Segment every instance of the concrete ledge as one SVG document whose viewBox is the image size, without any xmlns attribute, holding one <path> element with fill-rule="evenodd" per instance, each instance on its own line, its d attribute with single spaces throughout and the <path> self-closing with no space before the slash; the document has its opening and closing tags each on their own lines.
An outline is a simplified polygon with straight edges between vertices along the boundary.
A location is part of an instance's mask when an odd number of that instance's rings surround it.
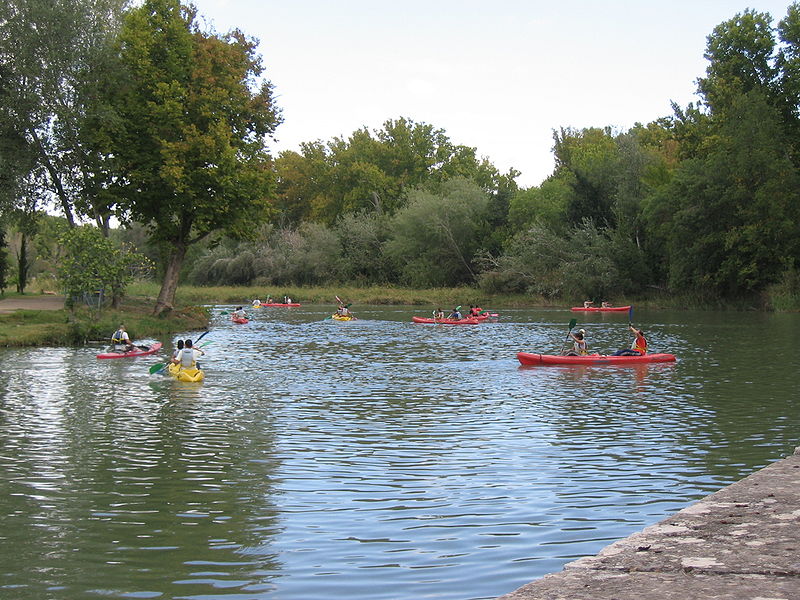
<svg viewBox="0 0 800 600">
<path fill-rule="evenodd" d="M 500 598 L 504 600 L 619 600 L 650 598 L 693 600 L 800 600 L 800 447 L 794 455 L 774 463 L 680 511 L 675 515 L 611 545 L 595 556 L 583 558 L 567 564 L 561 573 L 551 574 Z"/>
</svg>

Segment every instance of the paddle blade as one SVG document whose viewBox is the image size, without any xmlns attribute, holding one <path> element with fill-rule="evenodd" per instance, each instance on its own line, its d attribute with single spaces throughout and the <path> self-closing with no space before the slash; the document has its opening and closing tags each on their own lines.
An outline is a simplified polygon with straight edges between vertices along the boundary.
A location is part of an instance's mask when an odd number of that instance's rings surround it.
<svg viewBox="0 0 800 600">
<path fill-rule="evenodd" d="M 577 323 L 577 319 L 576 318 L 572 318 L 569 322 L 569 329 L 570 331 L 575 327 Z"/>
<path fill-rule="evenodd" d="M 159 363 L 152 365 L 149 369 L 149 374 L 153 374 L 160 371 L 165 367 L 165 363 Z"/>
<path fill-rule="evenodd" d="M 632 305 L 629 309 L 629 324 L 633 324 L 632 323 L 633 307 Z"/>
<path fill-rule="evenodd" d="M 195 343 L 202 339 L 203 337 L 209 333 L 210 333 L 210 329 L 208 330 L 207 330 L 202 334 L 195 340 Z"/>
</svg>

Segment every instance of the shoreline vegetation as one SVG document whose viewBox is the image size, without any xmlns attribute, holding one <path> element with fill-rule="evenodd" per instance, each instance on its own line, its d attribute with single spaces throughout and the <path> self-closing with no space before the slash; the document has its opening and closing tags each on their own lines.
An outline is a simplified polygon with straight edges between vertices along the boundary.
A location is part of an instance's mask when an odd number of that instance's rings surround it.
<svg viewBox="0 0 800 600">
<path fill-rule="evenodd" d="M 417 289 L 388 286 L 286 286 L 218 286 L 214 287 L 182 286 L 177 289 L 176 308 L 160 317 L 152 314 L 159 287 L 157 282 L 136 282 L 129 286 L 127 295 L 118 310 L 107 308 L 99 310 L 84 306 L 69 310 L 20 310 L 0 315 L 0 347 L 23 346 L 78 346 L 93 342 L 107 342 L 120 323 L 124 323 L 134 340 L 186 331 L 207 329 L 210 321 L 209 305 L 228 304 L 249 306 L 255 298 L 265 301 L 269 293 L 275 301 L 282 301 L 284 294 L 303 304 L 336 306 L 336 296 L 353 305 L 403 305 L 411 307 L 440 307 L 447 311 L 456 306 L 478 305 L 493 310 L 516 308 L 564 308 L 580 305 L 582 299 L 563 300 L 519 294 L 490 294 L 473 287 Z M 633 305 L 637 308 L 750 311 L 797 311 L 796 299 L 776 293 L 770 296 L 735 302 L 711 302 L 695 297 L 655 294 L 648 298 L 633 299 L 624 297 L 609 299 L 616 305 Z M 3 297 L 23 298 L 35 294 L 10 294 Z M 42 295 L 46 288 L 38 286 Z"/>
</svg>

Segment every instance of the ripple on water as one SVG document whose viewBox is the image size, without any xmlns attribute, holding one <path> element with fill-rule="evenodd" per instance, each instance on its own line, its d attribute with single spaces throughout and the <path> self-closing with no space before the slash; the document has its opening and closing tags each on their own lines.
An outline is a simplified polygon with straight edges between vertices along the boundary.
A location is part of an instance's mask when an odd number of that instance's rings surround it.
<svg viewBox="0 0 800 600">
<path fill-rule="evenodd" d="M 562 311 L 509 311 L 499 322 L 461 328 L 410 324 L 411 310 L 395 307 L 364 309 L 355 323 L 332 323 L 327 307 L 255 310 L 250 324 L 234 327 L 225 316 L 216 316 L 202 363 L 208 379 L 199 385 L 149 375 L 147 367 L 165 356 L 97 362 L 93 348 L 3 351 L 0 358 L 0 513 L 7 525 L 0 557 L 7 583 L 0 587 L 22 599 L 42 597 L 48 587 L 68 597 L 107 595 L 121 597 L 304 598 L 349 596 L 363 598 L 493 598 L 647 525 L 796 444 L 798 385 L 773 363 L 751 369 L 759 335 L 773 344 L 790 326 L 745 320 L 732 338 L 725 319 L 637 311 L 655 349 L 675 351 L 680 362 L 632 367 L 522 368 L 514 358 L 519 350 L 559 352 L 570 316 Z M 626 316 L 580 316 L 593 349 L 610 350 L 627 343 Z M 710 353 L 705 344 L 718 338 L 728 344 Z"/>
</svg>

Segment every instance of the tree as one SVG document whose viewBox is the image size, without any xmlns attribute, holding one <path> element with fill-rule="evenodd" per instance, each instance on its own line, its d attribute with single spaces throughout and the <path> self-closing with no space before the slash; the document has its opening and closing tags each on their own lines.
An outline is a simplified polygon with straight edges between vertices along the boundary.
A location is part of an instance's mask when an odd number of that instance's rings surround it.
<svg viewBox="0 0 800 600">
<path fill-rule="evenodd" d="M 9 268 L 8 257 L 8 253 L 6 248 L 5 229 L 0 227 L 0 295 L 4 295 L 7 284 L 8 266 Z"/>
<path fill-rule="evenodd" d="M 373 211 L 392 215 L 406 204 L 408 191 L 422 186 L 436 194 L 449 179 L 461 177 L 473 180 L 486 192 L 495 192 L 513 186 L 513 179 L 520 174 L 512 169 L 502 176 L 487 159 L 478 159 L 474 148 L 454 144 L 440 128 L 401 117 L 395 120 L 387 120 L 381 129 L 370 132 L 366 127 L 357 130 L 347 138 L 335 138 L 326 144 L 318 142 L 301 145 L 301 153 L 282 153 L 277 162 L 279 181 L 279 198 L 277 204 L 295 225 L 297 218 L 319 221 L 331 225 L 344 215 Z"/>
<path fill-rule="evenodd" d="M 65 254 L 58 268 L 58 277 L 60 284 L 70 303 L 79 297 L 100 291 L 104 294 L 110 293 L 113 307 L 117 308 L 127 286 L 133 279 L 135 270 L 147 265 L 147 259 L 139 254 L 132 252 L 127 247 L 116 247 L 97 227 L 83 226 L 70 229 L 62 235 L 59 241 L 65 249 Z"/>
<path fill-rule="evenodd" d="M 93 77 L 105 80 L 98 66 L 104 62 L 110 40 L 116 33 L 122 9 L 127 0 L 9 0 L 0 5 L 0 72 L 2 76 L 2 95 L 0 99 L 0 114 L 4 127 L 9 133 L 5 138 L 16 137 L 16 146 L 22 145 L 46 175 L 42 182 L 51 197 L 55 197 L 70 226 L 75 226 L 75 212 L 94 216 L 95 208 L 85 186 L 88 172 L 87 157 L 80 135 L 91 99 L 85 94 L 88 81 Z"/>
<path fill-rule="evenodd" d="M 587 218 L 591 219 L 599 226 L 615 226 L 615 219 L 613 209 L 616 194 L 619 157 L 617 145 L 610 129 L 589 128 L 578 131 L 570 129 L 562 129 L 554 133 L 554 152 L 556 160 L 556 171 L 567 170 L 571 173 L 570 183 L 573 191 L 566 208 L 568 222 L 572 225 L 577 225 Z"/>
<path fill-rule="evenodd" d="M 102 122 L 103 134 L 96 137 L 97 150 L 111 166 L 115 175 L 114 192 L 129 217 L 149 226 L 152 240 L 163 245 L 167 256 L 162 285 L 154 310 L 156 315 L 172 308 L 181 268 L 189 246 L 220 232 L 237 239 L 251 237 L 268 212 L 274 179 L 266 142 L 282 119 L 272 99 L 272 86 L 267 80 L 257 84 L 264 69 L 256 52 L 256 41 L 235 30 L 225 35 L 202 31 L 196 21 L 196 9 L 180 5 L 179 0 L 146 0 L 127 14 L 120 36 L 120 81 L 105 87 L 110 114 Z"/>
<path fill-rule="evenodd" d="M 410 195 L 408 205 L 397 213 L 391 223 L 392 238 L 385 245 L 386 255 L 394 260 L 405 282 L 415 286 L 446 286 L 473 282 L 475 278 L 475 258 L 486 227 L 485 216 L 489 196 L 473 182 L 461 177 L 445 183 L 440 194 L 433 194 L 421 189 L 414 190 Z"/>
</svg>

